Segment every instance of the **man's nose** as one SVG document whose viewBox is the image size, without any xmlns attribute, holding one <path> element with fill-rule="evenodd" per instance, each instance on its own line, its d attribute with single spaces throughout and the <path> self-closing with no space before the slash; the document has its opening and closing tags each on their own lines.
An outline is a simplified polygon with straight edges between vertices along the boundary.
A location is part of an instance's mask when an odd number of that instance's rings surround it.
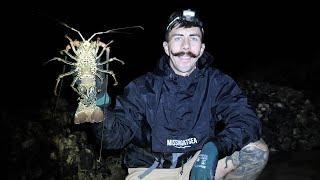
<svg viewBox="0 0 320 180">
<path fill-rule="evenodd" d="M 184 50 L 189 50 L 190 46 L 190 45 L 189 41 L 186 37 L 183 42 L 182 47 Z"/>
</svg>

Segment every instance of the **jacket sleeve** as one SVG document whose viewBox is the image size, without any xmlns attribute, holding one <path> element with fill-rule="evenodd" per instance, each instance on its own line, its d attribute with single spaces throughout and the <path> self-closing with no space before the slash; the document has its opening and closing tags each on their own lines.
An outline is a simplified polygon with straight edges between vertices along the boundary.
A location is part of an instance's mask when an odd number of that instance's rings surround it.
<svg viewBox="0 0 320 180">
<path fill-rule="evenodd" d="M 247 102 L 247 99 L 241 90 L 231 77 L 224 75 L 219 83 L 216 98 L 215 112 L 216 118 L 224 124 L 224 128 L 214 137 L 211 139 L 217 146 L 219 152 L 219 156 L 222 157 L 230 155 L 235 151 L 239 150 L 244 146 L 251 142 L 257 141 L 261 136 L 261 123 L 256 114 L 251 107 Z"/>
<path fill-rule="evenodd" d="M 97 142 L 103 140 L 103 147 L 106 149 L 120 149 L 127 145 L 133 138 L 138 127 L 141 121 L 144 117 L 144 104 L 142 98 L 140 98 L 139 91 L 137 85 L 132 81 L 127 87 L 125 87 L 123 95 L 116 98 L 115 106 L 113 109 L 109 108 L 105 108 L 104 123 L 92 124 L 92 129 L 97 141 Z"/>
</svg>

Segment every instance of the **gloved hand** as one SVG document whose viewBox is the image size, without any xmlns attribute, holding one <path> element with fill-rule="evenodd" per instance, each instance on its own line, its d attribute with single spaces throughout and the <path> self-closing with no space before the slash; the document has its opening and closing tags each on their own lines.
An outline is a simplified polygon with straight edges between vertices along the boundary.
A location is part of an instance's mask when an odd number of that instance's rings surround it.
<svg viewBox="0 0 320 180">
<path fill-rule="evenodd" d="M 103 107 L 108 106 L 110 103 L 110 98 L 108 94 L 109 93 L 102 92 L 104 93 L 98 93 L 97 96 L 96 105 L 102 108 Z"/>
<path fill-rule="evenodd" d="M 204 145 L 191 171 L 190 180 L 214 180 L 215 173 L 218 160 L 218 150 L 215 144 L 214 143 L 209 141 L 209 142 Z"/>
</svg>

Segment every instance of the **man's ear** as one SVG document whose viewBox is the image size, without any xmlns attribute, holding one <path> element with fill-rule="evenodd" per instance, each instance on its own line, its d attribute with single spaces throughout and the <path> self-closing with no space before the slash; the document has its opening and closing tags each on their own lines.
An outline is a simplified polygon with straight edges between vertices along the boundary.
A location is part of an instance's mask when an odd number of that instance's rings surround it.
<svg viewBox="0 0 320 180">
<path fill-rule="evenodd" d="M 205 45 L 206 44 L 202 43 L 200 51 L 200 53 L 199 57 L 201 57 L 205 49 Z"/>
<path fill-rule="evenodd" d="M 165 40 L 163 43 L 163 47 L 166 54 L 169 56 L 169 49 L 168 44 Z"/>
</svg>

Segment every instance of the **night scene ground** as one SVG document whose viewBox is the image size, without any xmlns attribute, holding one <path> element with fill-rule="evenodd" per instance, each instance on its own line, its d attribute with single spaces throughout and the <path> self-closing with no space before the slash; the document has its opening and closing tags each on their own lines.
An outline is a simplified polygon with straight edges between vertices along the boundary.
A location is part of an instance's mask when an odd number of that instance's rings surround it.
<svg viewBox="0 0 320 180">
<path fill-rule="evenodd" d="M 66 34 L 71 38 L 80 40 L 79 34 L 62 25 L 64 23 L 80 31 L 85 39 L 97 32 L 131 26 L 142 26 L 145 30 L 129 29 L 113 33 L 98 35 L 101 41 L 107 43 L 113 40 L 110 56 L 123 60 L 125 65 L 115 62 L 110 64 L 110 68 L 114 71 L 119 82 L 118 86 L 108 86 L 108 91 L 112 99 L 121 94 L 124 87 L 135 78 L 153 69 L 163 52 L 162 44 L 168 17 L 175 10 L 189 8 L 198 10 L 204 24 L 206 50 L 215 57 L 214 66 L 234 78 L 244 90 L 265 126 L 263 130 L 264 137 L 271 150 L 269 163 L 259 179 L 318 179 L 320 175 L 319 161 L 320 146 L 319 119 L 320 97 L 318 93 L 320 80 L 320 32 L 319 23 L 320 11 L 315 4 L 301 3 L 273 3 L 269 1 L 264 3 L 219 3 L 203 1 L 166 1 L 144 2 L 132 1 L 72 3 L 29 3 L 28 8 L 22 4 L 6 6 L 11 13 L 2 13 L 2 26 L 5 31 L 2 35 L 6 39 L 5 57 L 2 61 L 3 93 L 1 116 L 4 129 L 9 130 L 8 136 L 2 137 L 6 144 L 4 156 L 8 159 L 8 179 L 76 179 L 77 170 L 70 169 L 55 143 L 57 137 L 69 139 L 70 135 L 77 140 L 73 147 L 83 144 L 77 149 L 86 148 L 92 150 L 92 159 L 96 158 L 99 148 L 91 142 L 83 125 L 73 125 L 70 120 L 77 104 L 77 96 L 70 87 L 72 77 L 63 78 L 59 99 L 53 93 L 56 79 L 63 71 L 64 64 L 57 61 L 44 64 L 54 57 L 62 57 L 59 52 L 68 45 Z M 121 160 L 111 158 L 121 156 L 121 152 L 105 152 L 104 161 L 110 160 L 104 168 L 103 179 L 122 179 L 124 174 L 115 177 L 114 166 L 121 172 L 126 172 L 121 168 Z M 57 123 L 44 115 L 54 109 L 57 118 L 67 121 Z M 90 156 L 76 153 L 75 157 Z M 101 166 L 99 170 L 95 169 L 94 173 L 102 173 Z M 66 65 L 65 71 L 70 70 L 70 66 Z M 117 165 L 110 165 L 114 161 Z"/>
</svg>

